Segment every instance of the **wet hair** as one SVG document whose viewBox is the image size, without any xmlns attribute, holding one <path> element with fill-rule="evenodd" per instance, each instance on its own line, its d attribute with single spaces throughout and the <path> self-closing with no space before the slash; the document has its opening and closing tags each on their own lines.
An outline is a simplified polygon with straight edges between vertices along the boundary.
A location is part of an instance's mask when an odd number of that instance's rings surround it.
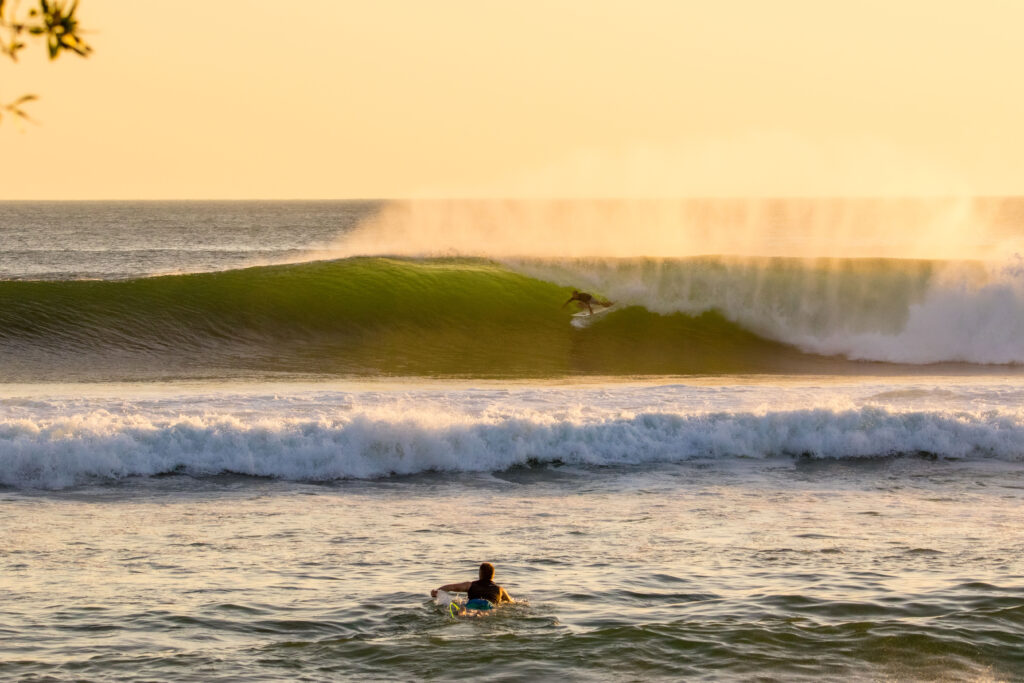
<svg viewBox="0 0 1024 683">
<path fill-rule="evenodd" d="M 491 563 L 485 562 L 480 565 L 479 572 L 479 577 L 481 581 L 489 581 L 493 579 L 495 568 Z"/>
</svg>

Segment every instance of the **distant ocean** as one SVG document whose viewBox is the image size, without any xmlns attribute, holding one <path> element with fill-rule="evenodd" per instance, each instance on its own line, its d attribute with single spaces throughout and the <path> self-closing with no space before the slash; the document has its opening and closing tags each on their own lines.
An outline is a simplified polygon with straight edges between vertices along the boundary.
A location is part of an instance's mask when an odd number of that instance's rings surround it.
<svg viewBox="0 0 1024 683">
<path fill-rule="evenodd" d="M 414 235 L 416 213 L 395 202 L 0 202 L 0 676 L 16 680 L 533 680 L 1024 680 L 1024 259 L 1012 246 L 1024 236 L 1024 199 L 990 199 L 955 208 L 957 226 L 984 215 L 987 230 L 958 255 L 928 256 L 917 250 L 935 213 L 926 202 L 778 200 L 694 202 L 673 213 L 698 222 L 709 251 L 655 253 L 639 225 L 630 251 L 631 212 L 609 203 L 586 203 L 573 230 L 602 232 L 583 250 L 571 238 L 530 254 L 515 243 L 517 219 L 538 213 L 504 205 L 504 233 L 495 230 L 495 211 L 457 202 L 431 213 L 433 237 Z M 482 560 L 497 564 L 496 578 L 519 603 L 478 619 L 454 619 L 429 599 L 430 588 L 472 579 Z M 593 319 L 564 304 L 576 287 L 609 299 L 615 308 Z M 844 235 L 870 235 L 874 241 L 810 256 L 834 223 Z M 569 201 L 542 212 L 554 228 L 575 209 Z M 745 255 L 755 224 L 769 248 Z M 395 231 L 380 227 L 396 212 L 413 223 Z M 891 227 L 907 215 L 919 223 L 913 231 Z M 536 220 L 519 234 L 538 242 Z M 620 221 L 615 235 L 594 215 Z"/>
</svg>

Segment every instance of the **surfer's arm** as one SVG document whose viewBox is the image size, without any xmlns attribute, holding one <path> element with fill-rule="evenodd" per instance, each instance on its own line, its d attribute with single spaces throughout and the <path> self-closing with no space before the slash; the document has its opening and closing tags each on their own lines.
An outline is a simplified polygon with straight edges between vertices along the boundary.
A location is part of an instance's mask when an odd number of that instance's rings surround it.
<svg viewBox="0 0 1024 683">
<path fill-rule="evenodd" d="M 563 308 L 576 299 L 576 297 L 574 296 L 572 297 L 571 297 L 563 304 L 561 308 Z"/>
<path fill-rule="evenodd" d="M 455 592 L 468 592 L 472 582 L 463 582 L 459 583 L 449 584 L 431 591 L 431 597 L 436 597 L 438 591 Z"/>
<path fill-rule="evenodd" d="M 501 588 L 501 590 L 499 598 L 499 602 L 514 602 L 512 598 L 504 588 Z"/>
</svg>

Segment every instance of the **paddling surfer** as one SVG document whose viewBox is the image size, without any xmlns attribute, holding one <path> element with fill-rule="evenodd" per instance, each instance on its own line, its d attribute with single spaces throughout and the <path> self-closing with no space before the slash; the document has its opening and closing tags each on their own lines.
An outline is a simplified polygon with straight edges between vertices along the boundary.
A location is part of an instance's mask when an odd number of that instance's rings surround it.
<svg viewBox="0 0 1024 683">
<path fill-rule="evenodd" d="M 472 605 L 475 600 L 483 600 L 496 605 L 502 602 L 512 602 L 512 599 L 504 588 L 492 581 L 495 569 L 493 564 L 487 562 L 480 564 L 478 581 L 448 584 L 431 591 L 431 596 L 436 598 L 439 591 L 454 592 L 466 592 L 468 597 L 467 608 L 473 609 Z"/>
</svg>

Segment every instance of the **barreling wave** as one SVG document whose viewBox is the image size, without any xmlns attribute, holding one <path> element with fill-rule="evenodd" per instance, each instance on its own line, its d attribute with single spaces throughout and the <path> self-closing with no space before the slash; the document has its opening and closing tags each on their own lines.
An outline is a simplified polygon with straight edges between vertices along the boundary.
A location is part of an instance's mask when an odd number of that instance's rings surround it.
<svg viewBox="0 0 1024 683">
<path fill-rule="evenodd" d="M 0 281 L 0 370 L 8 380 L 218 375 L 227 372 L 283 372 L 316 374 L 499 377 L 548 377 L 581 374 L 721 374 L 751 372 L 854 372 L 865 368 L 850 359 L 903 363 L 1024 363 L 1024 288 L 1019 268 L 900 260 L 729 259 L 725 258 L 540 260 L 500 263 L 477 259 L 404 259 L 370 257 L 115 281 Z M 570 325 L 570 309 L 561 308 L 572 286 L 584 287 L 617 301 L 617 309 L 579 329 Z"/>
<path fill-rule="evenodd" d="M 0 422 L 0 485 L 19 488 L 58 488 L 164 474 L 208 476 L 228 473 L 302 481 L 324 481 L 436 472 L 492 472 L 519 466 L 554 463 L 590 466 L 615 466 L 742 458 L 790 457 L 836 459 L 855 459 L 927 454 L 935 458 L 984 459 L 1022 462 L 1024 427 L 1019 415 L 892 411 L 879 407 L 833 410 L 824 408 L 770 412 L 669 413 L 652 411 L 595 418 L 556 418 L 535 411 L 477 416 L 447 412 L 441 406 L 430 410 L 336 411 L 335 416 L 310 419 L 263 416 L 257 419 L 225 414 L 161 417 L 139 413 L 116 414 L 103 410 L 43 419 L 5 419 Z"/>
<path fill-rule="evenodd" d="M 562 308 L 570 290 L 484 260 L 355 258 L 341 260 L 119 281 L 0 281 L 0 366 L 7 376 L 87 376 L 98 371 L 105 377 L 246 370 L 359 375 L 556 376 L 579 373 L 619 374 L 753 371 L 800 364 L 803 354 L 754 335 L 711 311 L 695 315 L 662 316 L 639 307 L 625 306 L 584 330 L 569 325 L 571 310 Z"/>
</svg>

